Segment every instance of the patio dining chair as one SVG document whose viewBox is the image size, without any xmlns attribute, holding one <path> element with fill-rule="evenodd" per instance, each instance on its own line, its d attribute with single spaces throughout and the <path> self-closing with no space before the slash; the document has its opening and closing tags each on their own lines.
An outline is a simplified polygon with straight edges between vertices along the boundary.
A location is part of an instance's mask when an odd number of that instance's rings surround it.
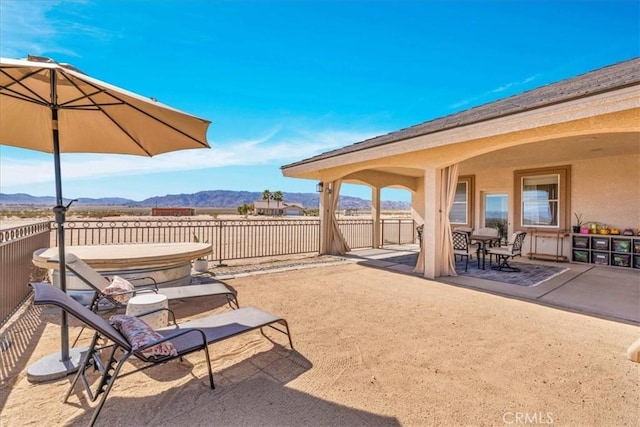
<svg viewBox="0 0 640 427">
<path fill-rule="evenodd" d="M 495 255 L 498 263 L 499 264 L 491 267 L 491 268 L 498 271 L 519 272 L 521 269 L 510 266 L 508 262 L 516 256 L 521 256 L 524 240 L 527 233 L 523 231 L 513 233 L 513 234 L 507 246 L 494 247 L 490 247 L 486 249 L 491 265 L 493 256 Z"/>
<path fill-rule="evenodd" d="M 463 226 L 459 226 L 452 229 L 452 231 L 455 231 L 464 232 L 471 236 L 472 232 L 472 228 Z"/>
<path fill-rule="evenodd" d="M 34 293 L 34 305 L 55 305 L 78 319 L 95 332 L 88 350 L 84 353 L 77 372 L 62 402 L 66 402 L 80 379 L 89 401 L 94 402 L 102 395 L 93 413 L 89 425 L 94 425 L 117 378 L 123 377 L 134 373 L 198 351 L 204 351 L 211 390 L 215 388 L 208 345 L 257 329 L 266 337 L 263 328 L 268 326 L 288 336 L 289 346 L 293 349 L 288 323 L 284 319 L 253 307 L 246 307 L 154 330 L 136 316 L 116 315 L 107 320 L 95 313 L 72 298 L 58 288 L 47 283 L 31 283 Z M 132 357 L 137 359 L 142 363 L 136 363 L 137 369 L 119 374 L 125 362 Z M 86 372 L 97 370 L 101 373 L 96 386 L 92 389 Z M 175 324 L 175 317 L 169 309 L 159 309 L 168 311 Z"/>
<path fill-rule="evenodd" d="M 471 245 L 470 241 L 470 237 L 468 233 L 464 231 L 452 231 L 452 238 L 453 242 L 454 256 L 460 256 L 461 258 L 466 260 L 465 267 L 465 272 L 468 271 L 468 266 L 469 260 L 473 255 L 478 253 L 478 247 L 475 245 Z M 479 257 L 478 257 L 478 268 L 480 268 Z"/>
</svg>

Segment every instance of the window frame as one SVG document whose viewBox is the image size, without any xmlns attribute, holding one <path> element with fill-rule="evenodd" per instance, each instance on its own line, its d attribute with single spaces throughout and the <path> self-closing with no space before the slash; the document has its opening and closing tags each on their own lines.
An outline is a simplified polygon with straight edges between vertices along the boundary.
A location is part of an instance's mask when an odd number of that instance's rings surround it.
<svg viewBox="0 0 640 427">
<path fill-rule="evenodd" d="M 567 230 L 571 222 L 571 208 L 570 204 L 571 184 L 571 165 L 564 165 L 559 166 L 520 170 L 514 171 L 514 231 L 525 231 L 540 228 L 548 230 L 558 231 Z M 559 180 L 558 191 L 558 224 L 555 226 L 531 225 L 522 225 L 523 182 L 525 178 L 534 178 L 549 175 L 557 175 Z"/>
<path fill-rule="evenodd" d="M 466 183 L 467 189 L 466 215 L 467 221 L 466 223 L 451 222 L 449 219 L 451 226 L 462 227 L 466 227 L 473 228 L 473 215 L 475 204 L 474 196 L 475 194 L 475 175 L 465 175 L 463 176 L 459 176 L 457 181 L 456 186 L 461 183 Z"/>
<path fill-rule="evenodd" d="M 504 191 L 481 191 L 480 193 L 481 205 L 479 211 L 481 216 L 479 219 L 479 227 L 491 227 L 487 223 L 487 196 L 503 196 L 506 198 L 506 202 L 507 214 L 505 228 L 501 233 L 505 234 L 500 236 L 508 239 L 510 223 L 509 219 L 511 214 L 510 209 L 511 207 L 510 202 L 512 198 L 508 190 Z"/>
</svg>

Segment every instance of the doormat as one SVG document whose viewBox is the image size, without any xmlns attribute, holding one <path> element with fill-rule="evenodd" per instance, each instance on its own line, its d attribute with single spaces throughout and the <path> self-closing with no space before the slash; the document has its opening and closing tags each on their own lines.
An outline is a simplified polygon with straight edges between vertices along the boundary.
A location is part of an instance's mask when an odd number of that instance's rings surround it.
<svg viewBox="0 0 640 427">
<path fill-rule="evenodd" d="M 487 258 L 485 270 L 478 269 L 477 260 L 469 260 L 468 271 L 465 273 L 465 262 L 459 261 L 456 262 L 456 271 L 459 276 L 465 276 L 469 277 L 527 287 L 535 287 L 548 280 L 559 275 L 568 270 L 568 268 L 559 267 L 536 264 L 509 262 L 510 266 L 521 269 L 521 272 L 512 272 L 493 270 L 490 266 Z"/>
</svg>

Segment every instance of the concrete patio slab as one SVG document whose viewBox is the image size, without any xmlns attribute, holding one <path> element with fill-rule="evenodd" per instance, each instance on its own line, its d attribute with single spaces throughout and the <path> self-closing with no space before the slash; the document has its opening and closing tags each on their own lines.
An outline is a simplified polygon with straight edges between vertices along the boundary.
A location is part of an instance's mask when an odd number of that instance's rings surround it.
<svg viewBox="0 0 640 427">
<path fill-rule="evenodd" d="M 587 270 L 574 277 L 548 293 L 538 298 L 541 301 L 590 313 L 595 313 L 607 317 L 613 317 L 633 322 L 640 323 L 640 272 L 627 269 L 599 266 L 592 266 Z"/>
<path fill-rule="evenodd" d="M 562 263 L 537 260 L 533 261 L 518 257 L 517 262 L 562 267 L 566 270 L 536 286 L 527 287 L 461 275 L 448 277 L 438 277 L 437 281 L 457 286 L 461 286 L 508 297 L 526 300 L 567 310 L 627 323 L 640 324 L 640 270 L 572 263 Z M 413 270 L 418 249 L 417 245 L 404 245 L 374 249 L 354 250 L 346 256 L 362 265 L 418 276 Z"/>
</svg>

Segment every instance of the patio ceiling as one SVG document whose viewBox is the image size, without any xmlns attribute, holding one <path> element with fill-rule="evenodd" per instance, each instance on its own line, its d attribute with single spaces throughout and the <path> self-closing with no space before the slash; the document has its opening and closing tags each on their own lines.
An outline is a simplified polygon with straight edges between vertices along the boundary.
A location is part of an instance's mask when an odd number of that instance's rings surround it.
<svg viewBox="0 0 640 427">
<path fill-rule="evenodd" d="M 467 160 L 460 164 L 462 174 L 472 171 L 479 171 L 494 168 L 521 167 L 528 167 L 534 164 L 566 163 L 578 160 L 585 160 L 612 156 L 631 155 L 640 153 L 640 134 L 631 133 L 607 134 L 562 138 L 549 140 L 507 148 L 496 152 L 484 154 Z"/>
</svg>

